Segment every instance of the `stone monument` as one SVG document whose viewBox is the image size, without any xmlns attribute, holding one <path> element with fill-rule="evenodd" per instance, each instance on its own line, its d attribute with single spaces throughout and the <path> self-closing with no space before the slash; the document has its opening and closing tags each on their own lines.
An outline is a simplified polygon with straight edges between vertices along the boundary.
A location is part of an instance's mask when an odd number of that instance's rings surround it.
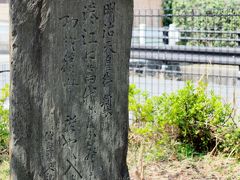
<svg viewBox="0 0 240 180">
<path fill-rule="evenodd" d="M 133 13 L 133 0 L 10 0 L 11 30 L 10 46 L 11 56 L 11 80 L 10 115 L 11 141 L 10 145 L 11 167 L 10 175 L 12 180 L 122 180 L 129 179 L 128 169 L 126 163 L 128 135 L 128 70 Z"/>
</svg>

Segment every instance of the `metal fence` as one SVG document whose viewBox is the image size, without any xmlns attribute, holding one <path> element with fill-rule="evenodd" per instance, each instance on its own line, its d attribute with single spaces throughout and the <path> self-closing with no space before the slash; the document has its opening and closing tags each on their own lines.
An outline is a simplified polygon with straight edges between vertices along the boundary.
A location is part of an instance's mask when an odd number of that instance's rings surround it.
<svg viewBox="0 0 240 180">
<path fill-rule="evenodd" d="M 200 79 L 208 83 L 208 90 L 214 90 L 214 92 L 222 97 L 224 102 L 231 102 L 238 108 L 240 104 L 240 75 L 239 71 L 240 63 L 240 11 L 238 6 L 234 8 L 218 9 L 194 9 L 188 8 L 152 10 L 135 10 L 130 65 L 130 83 L 136 84 L 138 88 L 148 91 L 150 95 L 159 95 L 164 92 L 169 93 L 185 86 L 185 81 L 190 80 L 197 83 Z"/>
<path fill-rule="evenodd" d="M 185 86 L 185 81 L 190 80 L 196 83 L 200 78 L 209 83 L 209 90 L 214 90 L 215 93 L 221 96 L 225 102 L 232 102 L 236 107 L 240 107 L 240 75 L 239 71 L 240 63 L 240 6 L 235 6 L 231 8 L 228 7 L 223 9 L 219 8 L 208 9 L 206 8 L 173 8 L 154 10 L 135 10 L 130 64 L 130 75 L 129 80 L 143 90 L 148 91 L 150 95 L 159 95 L 165 92 L 169 93 Z M 3 21 L 0 25 L 1 34 L 0 35 L 1 42 L 0 53 L 1 57 L 0 66 L 0 71 L 5 70 L 9 70 L 8 51 L 8 45 L 3 44 L 8 40 L 8 23 Z M 0 87 L 9 82 L 9 73 L 0 73 Z"/>
</svg>

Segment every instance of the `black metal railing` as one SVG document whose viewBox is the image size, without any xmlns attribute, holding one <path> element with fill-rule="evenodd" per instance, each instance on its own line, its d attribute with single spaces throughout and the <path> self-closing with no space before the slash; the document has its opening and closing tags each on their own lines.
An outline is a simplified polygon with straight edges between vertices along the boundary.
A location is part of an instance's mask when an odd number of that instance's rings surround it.
<svg viewBox="0 0 240 180">
<path fill-rule="evenodd" d="M 240 9 L 240 5 L 233 8 L 197 9 L 175 9 L 143 10 L 135 10 L 132 43 L 130 65 L 130 83 L 134 83 L 143 90 L 147 90 L 150 95 L 159 95 L 165 92 L 169 93 L 183 87 L 186 80 L 190 80 L 196 82 L 201 78 L 209 84 L 209 90 L 214 90 L 216 94 L 220 95 L 225 102 L 234 102 L 236 106 L 240 106 L 240 85 L 239 81 L 240 77 L 239 69 L 240 65 Z"/>
</svg>

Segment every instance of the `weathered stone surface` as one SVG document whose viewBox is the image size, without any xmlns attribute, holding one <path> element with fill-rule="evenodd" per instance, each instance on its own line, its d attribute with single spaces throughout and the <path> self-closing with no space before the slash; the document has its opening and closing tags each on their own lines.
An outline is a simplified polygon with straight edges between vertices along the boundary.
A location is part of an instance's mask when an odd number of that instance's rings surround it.
<svg viewBox="0 0 240 180">
<path fill-rule="evenodd" d="M 76 180 L 80 179 L 89 180 L 117 180 L 128 179 L 128 172 L 126 163 L 128 124 L 128 63 L 130 51 L 130 45 L 132 22 L 132 14 L 133 4 L 131 0 L 10 0 L 11 25 L 11 96 L 10 100 L 11 108 L 10 120 L 11 124 L 11 180 Z"/>
</svg>

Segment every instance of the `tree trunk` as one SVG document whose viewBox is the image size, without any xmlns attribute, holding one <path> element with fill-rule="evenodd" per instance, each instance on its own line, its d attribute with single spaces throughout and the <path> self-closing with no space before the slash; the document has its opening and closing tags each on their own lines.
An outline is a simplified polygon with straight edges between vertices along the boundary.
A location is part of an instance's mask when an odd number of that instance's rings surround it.
<svg viewBox="0 0 240 180">
<path fill-rule="evenodd" d="M 130 52 L 130 45 L 133 13 L 133 5 L 132 0 L 44 0 L 10 0 L 11 25 L 11 89 L 10 106 L 11 142 L 10 146 L 11 160 L 11 179 L 16 180 L 76 180 L 80 179 L 87 180 L 124 180 L 129 178 L 126 162 L 128 135 L 128 64 Z"/>
</svg>

